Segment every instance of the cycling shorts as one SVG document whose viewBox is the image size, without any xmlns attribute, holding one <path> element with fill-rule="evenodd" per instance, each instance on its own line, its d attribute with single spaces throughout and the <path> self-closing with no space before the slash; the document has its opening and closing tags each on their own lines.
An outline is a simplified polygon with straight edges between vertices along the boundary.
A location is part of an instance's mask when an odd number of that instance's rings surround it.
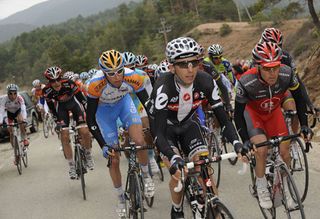
<svg viewBox="0 0 320 219">
<path fill-rule="evenodd" d="M 16 121 L 17 116 L 21 113 L 21 108 L 20 108 L 14 113 L 12 113 L 8 111 L 7 112 L 8 123 L 14 123 L 12 122 Z"/>
<path fill-rule="evenodd" d="M 250 138 L 256 135 L 260 134 L 264 134 L 269 138 L 275 136 L 284 136 L 288 135 L 288 130 L 281 109 L 281 107 L 279 106 L 273 110 L 270 114 L 260 114 L 253 109 L 247 105 L 245 110 L 244 115 L 246 122 L 248 133 Z"/>
<path fill-rule="evenodd" d="M 138 98 L 136 94 L 130 94 L 131 97 L 135 106 L 138 111 L 140 118 L 147 117 L 147 115 L 146 111 L 143 106 L 139 99 Z"/>
<path fill-rule="evenodd" d="M 167 135 L 166 135 L 169 144 L 174 150 L 177 149 L 180 151 L 182 151 L 185 156 L 188 156 L 189 161 L 190 160 L 197 154 L 205 152 L 208 152 L 208 148 L 203 137 L 201 127 L 197 120 L 195 119 L 190 118 L 190 119 L 186 121 L 182 124 L 171 125 L 167 124 Z"/>
<path fill-rule="evenodd" d="M 70 119 L 69 112 L 72 112 L 73 120 L 76 121 L 76 125 L 78 125 L 86 122 L 85 117 L 85 112 L 81 104 L 74 98 L 72 98 L 72 99 L 66 102 L 59 102 L 58 105 L 58 122 L 59 124 L 60 122 L 61 128 L 69 127 Z"/>
<path fill-rule="evenodd" d="M 127 94 L 117 102 L 113 104 L 99 104 L 97 109 L 96 116 L 96 120 L 98 124 L 101 131 L 103 137 L 107 145 L 111 145 L 113 146 L 118 145 L 117 119 L 119 118 L 123 125 L 125 129 L 128 129 L 131 125 L 136 124 L 142 124 L 141 119 L 135 106 L 129 94 Z"/>
</svg>

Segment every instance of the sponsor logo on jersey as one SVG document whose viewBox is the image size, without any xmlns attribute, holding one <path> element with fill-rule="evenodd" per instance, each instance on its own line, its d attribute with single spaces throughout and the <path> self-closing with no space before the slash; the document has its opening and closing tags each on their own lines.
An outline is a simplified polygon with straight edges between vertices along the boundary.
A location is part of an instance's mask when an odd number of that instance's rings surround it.
<svg viewBox="0 0 320 219">
<path fill-rule="evenodd" d="M 186 101 L 190 100 L 191 97 L 189 93 L 185 93 L 183 96 L 183 99 Z"/>
<path fill-rule="evenodd" d="M 198 94 L 200 93 L 196 92 L 194 94 L 194 99 L 198 99 L 200 95 Z"/>
<path fill-rule="evenodd" d="M 177 101 L 179 97 L 177 95 L 176 97 L 172 97 L 170 100 L 171 104 L 172 103 L 178 102 Z"/>
</svg>

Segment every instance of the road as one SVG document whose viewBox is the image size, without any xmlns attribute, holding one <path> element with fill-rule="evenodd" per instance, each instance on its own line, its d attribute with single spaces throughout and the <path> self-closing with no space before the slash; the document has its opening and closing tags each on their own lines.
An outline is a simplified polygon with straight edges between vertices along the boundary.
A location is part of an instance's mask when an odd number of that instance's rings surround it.
<svg viewBox="0 0 320 219">
<path fill-rule="evenodd" d="M 86 176 L 87 192 L 87 201 L 82 200 L 80 181 L 73 181 L 68 178 L 68 168 L 62 153 L 59 149 L 60 144 L 56 136 L 51 136 L 46 140 L 41 132 L 30 135 L 31 141 L 29 152 L 29 167 L 23 169 L 23 173 L 19 176 L 16 168 L 13 164 L 13 152 L 9 143 L 0 143 L 0 219 L 40 219 L 44 218 L 49 219 L 71 219 L 75 218 L 79 219 L 96 218 L 117 218 L 115 211 L 116 195 L 112 187 L 112 185 L 106 165 L 106 160 L 102 157 L 100 149 L 94 141 L 93 150 L 96 165 L 94 171 L 90 171 Z M 249 172 L 243 176 L 236 174 L 242 165 L 231 166 L 225 161 L 223 164 L 222 184 L 220 188 L 220 197 L 223 201 L 232 211 L 237 218 L 262 218 L 255 199 L 251 196 L 248 190 L 248 186 L 250 183 L 250 176 Z M 320 153 L 319 144 L 314 146 L 312 153 L 309 154 L 310 176 L 310 184 L 308 196 L 304 204 L 307 218 L 319 218 L 320 189 L 319 185 L 320 175 L 319 159 Z M 169 176 L 165 170 L 165 182 L 160 183 L 156 181 L 157 186 L 156 190 L 154 207 L 145 214 L 146 219 L 156 219 L 169 218 L 171 203 L 169 195 L 167 181 Z M 122 158 L 121 165 L 122 173 L 126 173 L 126 161 Z M 277 218 L 285 218 L 282 209 L 277 209 Z"/>
</svg>

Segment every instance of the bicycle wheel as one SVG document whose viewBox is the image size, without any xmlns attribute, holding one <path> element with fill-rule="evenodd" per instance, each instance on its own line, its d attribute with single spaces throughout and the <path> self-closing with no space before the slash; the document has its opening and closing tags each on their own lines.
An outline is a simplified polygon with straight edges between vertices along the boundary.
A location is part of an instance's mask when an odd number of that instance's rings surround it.
<svg viewBox="0 0 320 219">
<path fill-rule="evenodd" d="M 150 206 L 150 209 L 153 205 L 154 201 L 154 196 L 150 197 L 145 197 L 147 196 L 143 195 L 145 200 L 146 200 L 146 202 L 149 208 Z M 144 185 L 141 183 L 142 191 L 144 195 Z M 141 181 L 139 182 L 143 182 L 143 179 L 141 178 L 140 177 Z"/>
<path fill-rule="evenodd" d="M 302 203 L 305 199 L 307 195 L 308 190 L 309 178 L 308 162 L 307 157 L 304 146 L 302 142 L 298 137 L 291 142 L 291 147 L 290 151 L 291 157 L 291 171 L 298 190 L 301 197 L 301 201 Z"/>
<path fill-rule="evenodd" d="M 47 138 L 48 138 L 49 134 L 49 130 L 48 123 L 49 122 L 47 118 L 44 118 L 43 123 L 43 129 L 44 137 Z"/>
<path fill-rule="evenodd" d="M 221 155 L 221 151 L 222 152 L 219 145 L 219 141 L 218 141 L 216 136 L 213 132 L 207 134 L 207 143 L 209 151 L 209 153 L 211 157 L 219 155 Z M 214 175 L 216 179 L 216 187 L 218 188 L 220 183 L 221 173 L 221 162 L 216 162 L 212 164 L 214 171 Z"/>
<path fill-rule="evenodd" d="M 27 150 L 25 150 L 21 149 L 22 153 L 21 157 L 25 168 L 27 168 L 28 164 L 28 157 Z"/>
<path fill-rule="evenodd" d="M 206 212 L 207 212 L 206 217 L 206 218 L 211 219 L 219 218 L 224 219 L 232 219 L 234 218 L 232 214 L 228 208 L 217 198 L 213 198 L 209 203 L 208 201 Z"/>
<path fill-rule="evenodd" d="M 130 173 L 129 180 L 129 218 L 138 219 L 143 219 L 144 217 L 144 208 L 142 194 L 141 186 L 139 178 L 138 173 L 134 171 L 135 172 Z"/>
<path fill-rule="evenodd" d="M 271 209 L 267 209 L 263 208 L 260 206 L 258 197 L 255 183 L 256 179 L 255 174 L 255 160 L 253 160 L 253 161 L 250 165 L 250 172 L 252 184 L 249 186 L 249 190 L 252 196 L 257 200 L 259 208 L 262 214 L 265 219 L 275 219 L 276 217 L 276 208 L 272 207 Z M 266 176 L 267 180 L 272 182 L 272 178 L 270 178 Z M 271 186 L 271 183 L 267 183 L 270 184 Z M 270 191 L 270 188 L 269 189 Z"/>
<path fill-rule="evenodd" d="M 13 141 L 14 148 L 15 164 L 17 167 L 17 169 L 20 176 L 22 173 L 22 168 L 21 155 L 20 148 L 19 144 L 18 139 L 15 135 Z"/>
<path fill-rule="evenodd" d="M 234 148 L 232 144 L 228 142 L 227 141 L 224 136 L 222 142 L 224 149 L 225 153 L 231 152 L 234 151 Z M 237 162 L 238 158 L 236 157 L 234 158 L 229 158 L 228 160 L 231 165 L 235 165 Z"/>
<path fill-rule="evenodd" d="M 294 218 L 298 217 L 304 219 L 305 217 L 304 208 L 303 208 L 299 193 L 295 183 L 292 176 L 291 175 L 289 170 L 285 164 L 283 164 L 279 166 L 281 174 L 281 191 L 283 198 L 282 202 L 287 214 L 288 218 Z M 296 205 L 295 207 L 291 209 L 287 200 L 287 199 L 284 186 L 288 186 L 290 193 L 290 194 Z M 283 180 L 284 177 L 287 177 L 287 185 L 284 185 Z"/>
<path fill-rule="evenodd" d="M 84 173 L 84 164 L 81 153 L 80 145 L 75 145 L 75 156 L 76 172 L 78 176 L 78 180 L 80 178 L 82 190 L 83 195 L 83 199 L 86 200 L 85 182 Z"/>
</svg>

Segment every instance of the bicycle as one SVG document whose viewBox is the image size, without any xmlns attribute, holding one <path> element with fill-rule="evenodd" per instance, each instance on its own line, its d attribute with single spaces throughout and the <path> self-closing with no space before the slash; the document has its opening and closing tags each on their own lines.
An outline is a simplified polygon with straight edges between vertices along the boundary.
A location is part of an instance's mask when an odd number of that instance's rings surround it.
<svg viewBox="0 0 320 219">
<path fill-rule="evenodd" d="M 121 148 L 115 148 L 114 151 L 119 152 L 123 151 L 129 153 L 129 158 L 127 175 L 125 188 L 126 212 L 120 217 L 137 219 L 138 218 L 143 219 L 145 210 L 144 207 L 143 200 L 146 199 L 148 205 L 148 200 L 144 195 L 144 186 L 142 174 L 140 170 L 139 164 L 137 161 L 137 151 L 142 150 L 153 149 L 153 146 L 137 146 L 131 141 L 128 146 Z M 153 203 L 153 196 L 149 201 Z M 110 158 L 108 163 L 111 164 Z"/>
<path fill-rule="evenodd" d="M 186 201 L 192 212 L 192 217 L 197 219 L 200 218 L 234 218 L 230 210 L 226 206 L 225 204 L 220 201 L 212 186 L 211 178 L 209 177 L 213 174 L 209 173 L 209 169 L 211 168 L 210 164 L 213 163 L 219 162 L 223 160 L 233 158 L 238 155 L 232 151 L 231 153 L 213 156 L 212 158 L 209 158 L 209 153 L 202 153 L 197 161 L 189 162 L 186 163 L 185 166 L 189 171 L 187 176 L 185 180 L 185 176 L 184 171 L 181 171 L 181 179 L 178 183 L 177 187 L 173 188 L 175 192 L 180 192 L 184 187 L 184 196 Z M 202 185 L 197 178 L 201 175 L 201 180 L 204 181 Z M 193 168 L 200 166 L 200 171 L 197 171 Z"/>
<path fill-rule="evenodd" d="M 55 123 L 53 119 L 51 114 L 49 113 L 43 117 L 43 129 L 44 137 L 47 138 L 48 138 L 50 131 L 53 136 L 54 133 Z"/>
<path fill-rule="evenodd" d="M 257 199 L 260 210 L 264 218 L 276 218 L 276 208 L 283 205 L 288 218 L 292 218 L 291 213 L 294 211 L 299 210 L 299 215 L 301 218 L 305 218 L 305 214 L 300 197 L 299 192 L 288 168 L 280 156 L 279 147 L 281 142 L 289 140 L 294 139 L 300 136 L 299 134 L 294 134 L 296 135 L 291 135 L 278 137 L 274 137 L 264 142 L 255 145 L 258 149 L 259 147 L 272 146 L 272 152 L 268 158 L 265 174 L 268 184 L 268 188 L 270 192 L 273 203 L 273 207 L 270 209 L 265 209 L 260 206 L 255 183 L 256 178 L 254 170 L 255 168 L 255 157 L 251 154 L 250 161 L 250 170 L 252 183 L 249 187 L 250 193 Z M 284 186 L 288 186 L 289 191 L 291 197 L 297 206 L 292 209 L 289 205 L 286 195 Z M 283 177 L 287 177 L 287 185 L 284 185 Z"/>
<path fill-rule="evenodd" d="M 17 169 L 20 176 L 22 173 L 22 163 L 23 163 L 25 168 L 29 167 L 28 166 L 28 159 L 27 148 L 24 146 L 23 141 L 21 138 L 20 128 L 19 125 L 21 124 L 25 124 L 26 122 L 19 123 L 16 122 L 8 124 L 5 126 L 12 127 L 12 133 L 13 137 L 12 144 L 14 151 L 15 160 L 15 164 L 17 167 Z"/>
<path fill-rule="evenodd" d="M 305 150 L 305 148 L 302 141 L 298 138 L 292 138 L 290 144 L 291 166 L 291 172 L 295 180 L 301 199 L 302 203 L 304 201 L 307 195 L 309 182 L 309 172 L 307 156 Z M 289 132 L 290 135 L 294 134 L 291 125 L 293 116 L 296 115 L 296 111 L 288 110 L 289 111 L 284 111 L 285 119 Z"/>
<path fill-rule="evenodd" d="M 82 191 L 84 201 L 85 199 L 86 201 L 86 192 L 85 187 L 86 187 L 84 175 L 85 174 L 87 173 L 86 161 L 87 162 L 84 149 L 81 145 L 80 140 L 80 136 L 78 132 L 79 129 L 85 127 L 87 127 L 87 125 L 80 125 L 76 126 L 72 125 L 69 127 L 66 128 L 69 129 L 69 132 L 72 137 L 71 144 L 73 144 L 74 150 L 74 158 L 77 176 L 77 180 L 78 179 L 80 178 Z"/>
</svg>

